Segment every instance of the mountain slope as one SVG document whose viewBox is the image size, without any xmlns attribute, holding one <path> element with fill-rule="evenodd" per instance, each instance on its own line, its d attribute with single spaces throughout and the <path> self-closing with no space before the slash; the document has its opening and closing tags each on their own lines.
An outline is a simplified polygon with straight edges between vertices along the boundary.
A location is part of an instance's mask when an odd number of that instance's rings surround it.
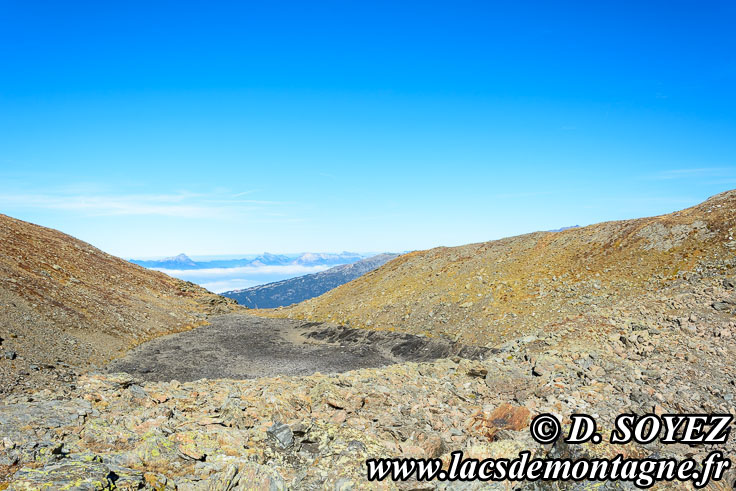
<svg viewBox="0 0 736 491">
<path fill-rule="evenodd" d="M 397 254 L 381 254 L 349 264 L 337 266 L 321 272 L 239 290 L 222 293 L 223 296 L 237 300 L 239 304 L 243 305 L 249 308 L 272 308 L 294 304 L 320 295 L 336 287 L 351 281 L 397 257 Z"/>
<path fill-rule="evenodd" d="M 0 215 L 0 349 L 4 358 L 0 364 L 0 393 L 9 389 L 22 379 L 24 384 L 34 385 L 33 380 L 59 376 L 60 367 L 83 367 L 101 364 L 130 347 L 150 338 L 203 324 L 207 313 L 231 311 L 230 301 L 196 286 L 138 266 L 112 256 L 61 232 Z"/>
<path fill-rule="evenodd" d="M 603 223 L 554 233 L 540 232 L 483 243 L 450 248 L 440 248 L 406 254 L 373 272 L 316 298 L 288 308 L 263 314 L 346 324 L 356 327 L 367 327 L 446 336 L 464 343 L 493 346 L 512 336 L 531 334 L 545 326 L 590 313 L 607 314 L 623 302 L 697 275 L 714 275 L 734 270 L 736 243 L 736 190 L 717 195 L 697 206 L 663 216 Z"/>
<path fill-rule="evenodd" d="M 556 233 L 539 233 L 481 244 L 409 254 L 328 293 L 290 308 L 255 313 L 301 316 L 305 306 L 326 317 L 381 328 L 464 336 L 495 347 L 472 350 L 488 356 L 476 361 L 454 357 L 427 363 L 406 363 L 346 372 L 236 380 L 219 379 L 222 349 L 241 357 L 236 341 L 229 343 L 205 328 L 195 333 L 218 345 L 214 351 L 195 342 L 177 344 L 170 355 L 194 360 L 210 377 L 193 382 L 146 382 L 125 373 L 84 374 L 70 386 L 36 392 L 32 397 L 12 394 L 0 400 L 0 423 L 5 439 L 5 452 L 0 452 L 0 489 L 60 489 L 91 482 L 116 488 L 155 489 L 171 488 L 236 489 L 247 487 L 310 489 L 341 488 L 351 481 L 358 490 L 376 487 L 366 480 L 365 459 L 392 457 L 441 459 L 446 469 L 455 450 L 472 459 L 517 459 L 523 450 L 534 458 L 584 460 L 616 457 L 704 461 L 713 446 L 660 443 L 615 445 L 606 443 L 619 414 L 734 414 L 734 381 L 736 377 L 736 296 L 734 222 L 736 193 L 730 191 L 689 210 L 660 217 L 602 224 Z M 553 414 L 567 429 L 572 415 L 583 413 L 597 418 L 602 443 L 540 445 L 530 435 L 529 424 L 536 415 Z M 301 339 L 317 350 L 324 341 L 334 350 L 359 349 L 367 339 L 375 349 L 376 339 L 392 335 L 303 322 L 291 322 L 293 329 L 320 336 L 275 333 L 288 343 Z M 441 339 L 422 340 L 402 335 L 399 351 L 424 350 L 425 343 L 450 344 Z M 729 469 L 723 479 L 702 489 L 721 491 L 734 489 L 736 469 Z M 601 481 L 542 485 L 568 489 L 599 489 Z M 693 489 L 692 482 L 664 481 L 651 489 Z M 446 483 L 409 483 L 403 487 L 446 489 Z M 726 456 L 736 453 L 733 438 L 717 448 Z M 140 373 L 159 375 L 152 355 Z M 231 334 L 242 343 L 261 340 L 237 330 Z M 539 482 L 518 483 L 524 489 L 540 488 Z M 297 356 L 281 361 L 285 365 L 302 361 Z M 283 330 L 277 323 L 258 328 Z M 147 346 L 153 355 L 163 346 Z M 355 352 L 363 359 L 371 350 Z M 224 316 L 225 324 L 239 316 Z"/>
</svg>

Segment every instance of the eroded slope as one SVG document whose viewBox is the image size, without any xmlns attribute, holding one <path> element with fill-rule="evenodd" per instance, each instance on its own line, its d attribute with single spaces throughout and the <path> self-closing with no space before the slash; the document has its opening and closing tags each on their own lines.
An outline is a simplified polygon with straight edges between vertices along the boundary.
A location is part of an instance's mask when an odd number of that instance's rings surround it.
<svg viewBox="0 0 736 491">
<path fill-rule="evenodd" d="M 57 231 L 0 215 L 0 381 L 0 393 L 43 385 L 59 378 L 68 378 L 75 368 L 101 364 L 132 346 L 160 335 L 184 330 L 203 324 L 207 313 L 230 311 L 232 301 L 213 294 L 199 287 L 135 265 L 105 253 L 84 242 Z"/>
<path fill-rule="evenodd" d="M 655 291 L 684 278 L 685 272 L 716 274 L 732 270 L 735 264 L 736 190 L 715 196 L 695 207 L 663 216 L 604 223 L 552 233 L 540 232 L 494 241 L 451 248 L 439 248 L 407 254 L 360 278 L 316 298 L 291 307 L 262 312 L 267 315 L 317 321 L 330 321 L 347 325 L 448 337 L 466 344 L 494 346 L 513 336 L 533 334 L 547 326 L 583 314 L 609 315 L 616 306 L 649 291 Z"/>
</svg>

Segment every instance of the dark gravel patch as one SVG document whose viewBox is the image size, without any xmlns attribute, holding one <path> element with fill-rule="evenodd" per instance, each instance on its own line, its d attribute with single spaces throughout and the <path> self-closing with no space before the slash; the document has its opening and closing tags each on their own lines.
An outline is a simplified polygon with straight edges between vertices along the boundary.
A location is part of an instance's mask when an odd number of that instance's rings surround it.
<svg viewBox="0 0 736 491">
<path fill-rule="evenodd" d="M 132 350 L 124 357 L 110 363 L 105 369 L 110 372 L 125 372 L 147 381 L 190 381 L 206 378 L 244 379 L 282 375 L 308 375 L 316 372 L 335 373 L 363 368 L 378 367 L 404 361 L 425 361 L 457 355 L 468 358 L 483 358 L 490 350 L 483 348 L 467 347 L 442 339 L 433 339 L 405 334 L 349 328 L 342 326 L 285 319 L 272 319 L 240 314 L 230 314 L 213 318 L 210 325 L 153 340 Z"/>
</svg>

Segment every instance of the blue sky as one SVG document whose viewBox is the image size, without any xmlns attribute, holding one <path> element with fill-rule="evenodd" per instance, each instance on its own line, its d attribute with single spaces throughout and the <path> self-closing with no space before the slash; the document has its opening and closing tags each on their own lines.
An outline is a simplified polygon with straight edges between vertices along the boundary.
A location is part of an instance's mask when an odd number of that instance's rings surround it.
<svg viewBox="0 0 736 491">
<path fill-rule="evenodd" d="M 736 2 L 325 2 L 25 2 L 0 0 L 0 213 L 60 229 L 121 257 L 315 251 L 399 251 L 481 241 L 537 230 L 664 213 L 695 204 L 716 193 L 736 187 Z"/>
</svg>

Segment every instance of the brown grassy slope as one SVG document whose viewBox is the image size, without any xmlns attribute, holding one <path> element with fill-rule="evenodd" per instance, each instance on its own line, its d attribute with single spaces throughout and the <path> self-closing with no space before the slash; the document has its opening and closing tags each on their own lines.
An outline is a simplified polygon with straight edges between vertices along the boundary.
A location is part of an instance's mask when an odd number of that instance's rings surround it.
<svg viewBox="0 0 736 491">
<path fill-rule="evenodd" d="M 415 252 L 399 257 L 375 271 L 325 294 L 292 307 L 266 312 L 262 315 L 337 322 L 354 326 L 447 336 L 467 343 L 493 346 L 512 336 L 523 335 L 581 315 L 600 314 L 623 301 L 636 300 L 637 295 L 655 290 L 690 272 L 714 267 L 722 272 L 733 268 L 736 248 L 736 190 L 717 195 L 697 206 L 663 216 L 603 223 L 559 232 L 540 232 L 477 244 Z"/>
<path fill-rule="evenodd" d="M 76 366 L 103 362 L 129 347 L 152 337 L 186 329 L 204 323 L 205 313 L 231 309 L 229 301 L 199 287 L 138 266 L 108 254 L 61 232 L 0 215 L 0 339 L 0 356 L 9 349 L 19 354 L 13 364 L 21 371 L 25 362 L 54 364 L 57 360 Z M 9 361 L 2 364 L 8 370 Z"/>
</svg>

